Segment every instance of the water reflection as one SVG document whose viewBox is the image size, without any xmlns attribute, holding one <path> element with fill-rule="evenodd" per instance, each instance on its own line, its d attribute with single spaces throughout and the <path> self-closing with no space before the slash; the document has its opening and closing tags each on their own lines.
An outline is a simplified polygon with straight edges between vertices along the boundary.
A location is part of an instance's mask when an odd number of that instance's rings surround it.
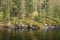
<svg viewBox="0 0 60 40">
<path fill-rule="evenodd" d="M 21 26 L 20 28 L 20 24 L 18 27 L 17 23 L 15 26 L 7 27 L 6 24 L 4 28 L 3 26 L 2 29 L 0 31 L 0 40 L 25 40 L 23 39 L 28 40 L 33 40 L 35 38 L 37 40 L 60 40 L 60 26 L 47 25 L 46 25 L 41 29 L 43 30 L 39 30 L 42 28 L 39 28 L 39 29 L 35 27 L 35 25 L 32 26 L 28 25 L 27 24 L 26 28 Z M 21 29 L 21 27 L 22 27 L 22 28 Z M 31 34 L 31 32 L 32 32 L 32 33 Z"/>
</svg>

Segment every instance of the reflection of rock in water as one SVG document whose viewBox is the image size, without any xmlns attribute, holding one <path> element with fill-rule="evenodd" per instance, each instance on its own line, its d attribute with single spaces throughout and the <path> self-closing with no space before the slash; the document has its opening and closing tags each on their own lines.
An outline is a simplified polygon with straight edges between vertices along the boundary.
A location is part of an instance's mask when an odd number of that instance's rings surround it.
<svg viewBox="0 0 60 40">
<path fill-rule="evenodd" d="M 26 25 L 22 24 L 24 25 L 18 24 L 13 25 L 15 26 L 11 26 L 3 25 L 1 29 L 1 30 L 5 30 L 5 29 L 9 31 L 9 32 L 13 29 L 15 29 L 16 32 L 16 30 L 21 31 L 26 29 L 31 30 L 29 29 L 34 30 L 39 30 L 40 28 L 36 26 L 32 25 Z"/>
<path fill-rule="evenodd" d="M 29 31 L 31 29 L 30 25 L 28 25 L 27 28 Z"/>
<path fill-rule="evenodd" d="M 55 26 L 54 30 L 55 29 L 56 30 L 60 30 L 60 26 Z"/>
<path fill-rule="evenodd" d="M 10 32 L 13 28 L 16 32 L 16 30 L 21 31 L 26 29 L 27 30 L 40 30 L 40 27 L 39 27 L 35 25 L 30 25 L 20 24 L 16 24 L 12 26 L 8 26 L 6 25 L 1 26 L 0 30 L 2 30 L 6 29 Z M 42 30 L 47 31 L 51 29 L 52 30 L 60 30 L 60 26 L 51 25 L 45 24 L 43 25 L 45 26 L 41 28 Z"/>
<path fill-rule="evenodd" d="M 51 31 L 54 30 L 60 30 L 60 26 L 53 25 L 49 25 L 45 24 L 43 28 L 42 26 L 42 30 L 46 31 L 51 30 Z"/>
<path fill-rule="evenodd" d="M 40 30 L 40 27 L 36 26 L 37 25 L 32 25 L 31 29 L 34 30 Z"/>
<path fill-rule="evenodd" d="M 48 24 L 44 24 L 44 27 L 42 27 L 42 30 L 47 31 L 49 29 L 49 25 Z"/>
</svg>

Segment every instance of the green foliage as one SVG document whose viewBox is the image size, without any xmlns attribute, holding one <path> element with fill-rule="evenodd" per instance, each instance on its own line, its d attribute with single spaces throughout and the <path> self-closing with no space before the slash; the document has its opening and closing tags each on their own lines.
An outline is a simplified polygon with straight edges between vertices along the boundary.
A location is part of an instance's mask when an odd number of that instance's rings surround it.
<svg viewBox="0 0 60 40">
<path fill-rule="evenodd" d="M 50 1 L 52 2 L 52 0 L 43 0 L 43 1 L 42 0 L 38 0 L 38 2 L 36 6 L 37 6 L 37 12 L 38 12 L 38 16 L 35 16 L 33 19 L 31 19 L 32 16 L 31 14 L 33 13 L 33 10 L 34 9 L 33 6 L 35 6 L 33 5 L 32 0 L 24 0 L 24 2 L 25 2 L 23 6 L 25 6 L 25 8 L 23 7 L 23 9 L 21 8 L 22 2 L 21 2 L 22 0 L 2 0 L 0 1 L 0 14 L 1 16 L 0 16 L 0 19 L 6 20 L 6 19 L 14 19 L 15 18 L 16 21 L 18 21 L 24 17 L 22 17 L 23 15 L 22 14 L 26 15 L 25 19 L 29 18 L 29 21 L 28 20 L 25 20 L 26 23 L 29 24 L 31 23 L 29 22 L 30 20 L 33 20 L 32 22 L 37 22 L 40 23 L 41 22 L 41 23 L 44 23 L 45 20 L 45 23 L 56 23 L 56 24 L 60 24 L 60 21 L 59 20 L 60 20 L 60 5 L 58 4 L 58 1 L 56 1 L 56 3 L 54 3 L 55 1 L 51 4 Z M 43 2 L 40 4 L 41 1 Z M 25 9 L 26 13 L 24 12 Z M 22 9 L 23 11 L 21 12 Z M 53 5 L 53 4 L 55 4 Z M 1 13 L 1 12 L 3 12 Z M 29 15 L 31 15 L 29 16 Z M 53 8 L 52 7 L 53 7 Z M 51 9 L 52 8 L 52 9 Z M 52 12 L 51 12 L 52 11 Z M 22 15 L 22 16 L 21 15 Z M 17 18 L 17 19 L 16 19 Z"/>
</svg>

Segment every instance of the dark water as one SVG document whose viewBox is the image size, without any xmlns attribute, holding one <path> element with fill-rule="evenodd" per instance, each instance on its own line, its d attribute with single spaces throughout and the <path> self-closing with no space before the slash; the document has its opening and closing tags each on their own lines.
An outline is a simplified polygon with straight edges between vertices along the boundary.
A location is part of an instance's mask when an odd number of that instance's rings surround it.
<svg viewBox="0 0 60 40">
<path fill-rule="evenodd" d="M 60 30 L 51 30 L 45 31 L 41 30 L 43 31 L 39 30 L 29 30 L 31 31 L 27 30 L 23 30 L 17 31 L 19 30 L 13 30 L 13 28 L 10 32 L 6 29 L 2 31 L 0 29 L 0 40 L 60 40 Z"/>
</svg>

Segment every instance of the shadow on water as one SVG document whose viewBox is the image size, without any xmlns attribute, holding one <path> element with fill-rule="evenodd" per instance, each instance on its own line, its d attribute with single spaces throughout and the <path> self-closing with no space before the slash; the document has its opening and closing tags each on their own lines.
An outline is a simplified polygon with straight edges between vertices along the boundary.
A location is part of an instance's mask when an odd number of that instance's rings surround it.
<svg viewBox="0 0 60 40">
<path fill-rule="evenodd" d="M 35 39 L 38 40 L 60 40 L 60 30 L 49 30 L 45 32 L 45 31 L 36 30 L 32 30 L 28 31 L 30 30 L 25 30 L 21 31 L 20 29 L 20 31 L 12 29 L 10 32 L 6 29 L 7 30 L 0 31 L 0 40 L 33 40 L 32 36 L 31 31 L 32 31 L 34 36 L 33 37 L 37 38 Z"/>
</svg>

